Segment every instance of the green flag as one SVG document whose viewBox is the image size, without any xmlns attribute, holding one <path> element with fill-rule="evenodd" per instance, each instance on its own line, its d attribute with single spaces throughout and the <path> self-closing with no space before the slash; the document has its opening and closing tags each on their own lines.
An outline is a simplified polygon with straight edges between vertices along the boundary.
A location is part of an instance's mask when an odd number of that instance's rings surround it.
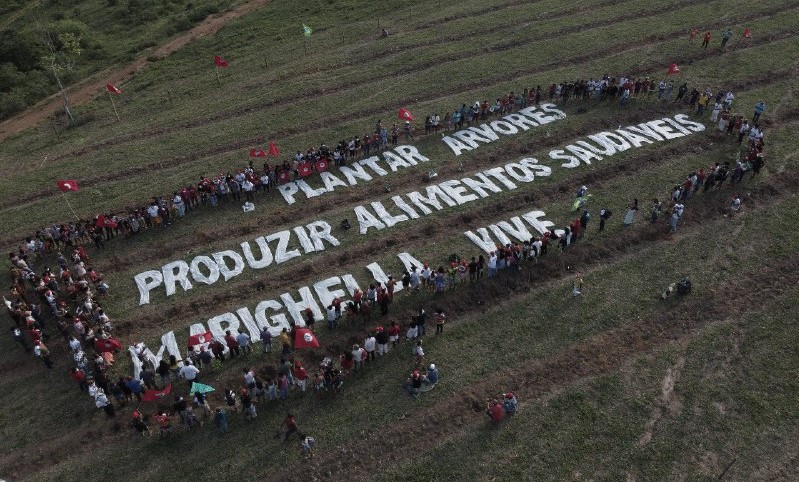
<svg viewBox="0 0 799 482">
<path fill-rule="evenodd" d="M 313 31 L 311 28 L 303 23 L 303 25 L 302 23 L 304 35 L 307 37 L 309 37 L 312 35 Z"/>
<path fill-rule="evenodd" d="M 215 391 L 216 390 L 212 387 L 204 384 L 193 382 L 191 387 L 190 394 L 201 393 L 207 393 Z"/>
</svg>

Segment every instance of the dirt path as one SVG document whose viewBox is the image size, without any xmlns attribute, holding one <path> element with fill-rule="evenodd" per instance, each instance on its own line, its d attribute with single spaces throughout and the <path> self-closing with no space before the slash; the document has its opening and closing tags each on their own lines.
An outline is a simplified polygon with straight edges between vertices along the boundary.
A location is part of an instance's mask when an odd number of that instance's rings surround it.
<svg viewBox="0 0 799 482">
<path fill-rule="evenodd" d="M 100 92 L 109 83 L 120 84 L 129 79 L 144 68 L 150 63 L 147 59 L 151 57 L 165 57 L 177 51 L 193 40 L 211 35 L 218 31 L 230 21 L 250 13 L 266 5 L 269 0 L 249 0 L 229 11 L 209 17 L 188 31 L 176 37 L 154 50 L 141 53 L 138 58 L 125 66 L 108 69 L 93 76 L 73 86 L 68 89 L 71 105 L 75 106 L 88 102 Z M 37 125 L 62 108 L 62 100 L 60 95 L 55 94 L 23 112 L 22 114 L 15 116 L 0 123 L 0 143 L 12 135 Z"/>
</svg>

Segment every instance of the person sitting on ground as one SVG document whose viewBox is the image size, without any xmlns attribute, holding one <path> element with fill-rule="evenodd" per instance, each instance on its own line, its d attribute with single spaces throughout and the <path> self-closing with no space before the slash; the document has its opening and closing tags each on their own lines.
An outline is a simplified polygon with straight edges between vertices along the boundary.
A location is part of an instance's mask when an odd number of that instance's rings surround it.
<svg viewBox="0 0 799 482">
<path fill-rule="evenodd" d="M 498 399 L 489 399 L 487 406 L 486 413 L 488 415 L 492 422 L 497 423 L 501 422 L 505 418 L 505 413 L 504 409 L 502 405 Z"/>
<path fill-rule="evenodd" d="M 431 364 L 428 370 L 423 378 L 425 382 L 434 385 L 439 381 L 439 373 L 437 368 L 435 364 Z"/>
<path fill-rule="evenodd" d="M 507 392 L 509 393 L 504 394 L 503 406 L 505 414 L 511 416 L 515 414 L 518 410 L 518 402 L 516 398 L 513 393 Z"/>
</svg>

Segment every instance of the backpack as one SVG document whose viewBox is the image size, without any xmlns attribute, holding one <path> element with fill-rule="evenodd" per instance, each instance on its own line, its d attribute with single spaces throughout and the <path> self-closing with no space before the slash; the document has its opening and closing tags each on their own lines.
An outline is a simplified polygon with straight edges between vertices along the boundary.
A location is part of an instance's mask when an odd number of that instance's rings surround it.
<svg viewBox="0 0 799 482">
<path fill-rule="evenodd" d="M 677 283 L 677 292 L 682 295 L 689 294 L 692 288 L 692 284 L 690 280 L 686 278 L 681 280 Z"/>
</svg>

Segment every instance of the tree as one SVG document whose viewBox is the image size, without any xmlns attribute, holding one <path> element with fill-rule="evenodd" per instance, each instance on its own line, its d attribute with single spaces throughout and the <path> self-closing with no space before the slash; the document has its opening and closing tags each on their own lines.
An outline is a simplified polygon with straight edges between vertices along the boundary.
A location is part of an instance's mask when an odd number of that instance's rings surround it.
<svg viewBox="0 0 799 482">
<path fill-rule="evenodd" d="M 81 43 L 85 32 L 85 25 L 69 22 L 69 25 L 50 25 L 56 28 L 45 28 L 42 23 L 38 22 L 42 32 L 42 39 L 47 51 L 41 58 L 41 64 L 52 73 L 64 101 L 64 110 L 71 122 L 75 122 L 72 114 L 67 93 L 62 82 L 60 72 L 71 72 L 74 68 L 76 60 L 82 53 Z"/>
</svg>

